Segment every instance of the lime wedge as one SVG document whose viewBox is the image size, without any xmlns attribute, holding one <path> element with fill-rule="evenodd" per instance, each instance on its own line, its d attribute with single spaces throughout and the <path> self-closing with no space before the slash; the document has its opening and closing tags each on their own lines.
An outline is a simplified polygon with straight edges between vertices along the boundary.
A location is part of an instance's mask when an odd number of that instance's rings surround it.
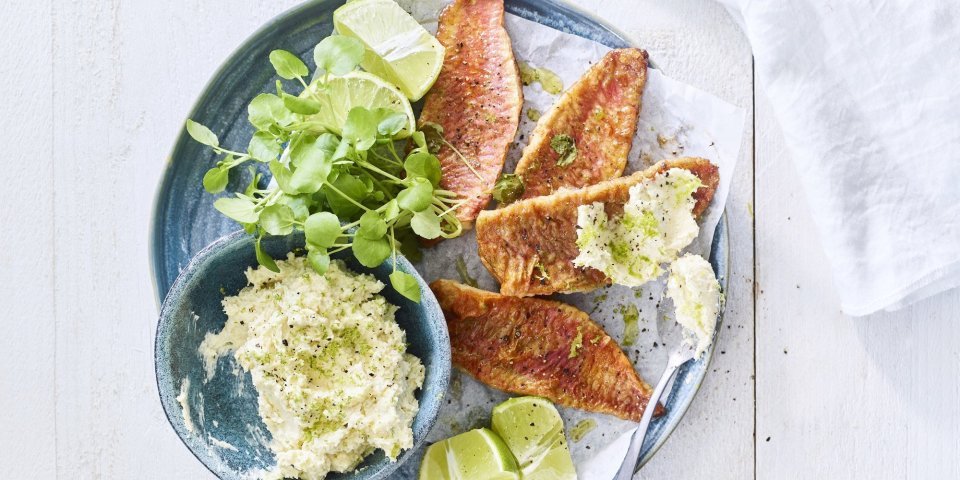
<svg viewBox="0 0 960 480">
<path fill-rule="evenodd" d="M 319 88 L 316 83 L 311 84 L 310 91 L 302 92 L 301 97 L 309 95 L 320 102 L 321 107 L 320 112 L 309 116 L 308 122 L 315 123 L 339 135 L 351 109 L 358 106 L 370 109 L 385 108 L 405 114 L 408 120 L 407 125 L 397 136 L 397 138 L 406 138 L 415 131 L 415 117 L 410 103 L 399 89 L 383 79 L 366 72 L 355 71 L 340 77 L 329 77 L 325 88 Z"/>
<path fill-rule="evenodd" d="M 366 70 L 396 84 L 411 101 L 419 100 L 430 88 L 438 77 L 444 58 L 444 47 L 412 17 L 393 0 L 358 0 L 347 3 L 334 12 L 333 20 L 336 31 L 340 34 L 358 38 L 366 47 L 366 53 L 361 65 Z"/>
<path fill-rule="evenodd" d="M 576 479 L 577 475 L 569 452 L 564 432 L 563 422 L 556 408 L 547 400 L 537 397 L 520 397 L 507 400 L 493 409 L 492 416 L 492 428 L 504 441 L 517 460 L 525 480 L 549 480 Z"/>
<path fill-rule="evenodd" d="M 489 429 L 483 428 L 467 432 L 433 444 L 428 449 L 420 466 L 419 480 L 520 480 L 520 476 L 516 461 L 510 451 L 501 439 Z"/>
</svg>

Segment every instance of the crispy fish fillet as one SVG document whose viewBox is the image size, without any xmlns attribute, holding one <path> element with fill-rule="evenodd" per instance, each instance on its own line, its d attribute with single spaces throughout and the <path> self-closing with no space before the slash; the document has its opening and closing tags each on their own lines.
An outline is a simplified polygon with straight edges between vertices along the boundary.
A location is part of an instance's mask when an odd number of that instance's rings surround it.
<svg viewBox="0 0 960 480">
<path fill-rule="evenodd" d="M 642 95 L 646 80 L 647 52 L 636 47 L 611 51 L 585 73 L 539 121 L 514 172 L 523 178 L 525 190 L 521 198 L 529 198 L 550 194 L 562 187 L 578 188 L 621 176 L 623 172 L 636 130 Z M 570 135 L 577 152 L 575 160 L 564 166 L 557 165 L 560 155 L 550 144 L 557 135 Z"/>
<path fill-rule="evenodd" d="M 579 206 L 599 202 L 604 203 L 607 215 L 611 217 L 622 214 L 623 206 L 629 198 L 629 188 L 641 181 L 671 168 L 684 168 L 695 174 L 704 185 L 693 194 L 696 202 L 693 212 L 697 217 L 707 208 L 719 182 L 718 168 L 705 159 L 699 158 L 679 158 L 660 162 L 643 171 L 576 190 L 562 190 L 551 195 L 522 200 L 501 209 L 482 212 L 476 221 L 479 255 L 484 265 L 501 284 L 500 292 L 505 295 L 526 296 L 589 291 L 610 283 L 609 279 L 600 271 L 587 267 L 576 267 L 573 262 L 580 252 L 576 243 L 577 210 Z"/>
<path fill-rule="evenodd" d="M 503 25 L 504 0 L 456 0 L 441 12 L 437 37 L 446 50 L 443 67 L 435 84 L 427 94 L 419 121 L 420 125 L 435 123 L 442 127 L 444 138 L 464 156 L 465 160 L 446 144 L 437 153 L 442 167 L 441 187 L 456 193 L 468 201 L 456 211 L 465 229 L 471 228 L 477 215 L 490 201 L 490 192 L 502 169 L 507 151 L 517 132 L 522 104 L 521 83 L 509 36 Z"/>
<path fill-rule="evenodd" d="M 614 340 L 584 312 L 560 302 L 539 299 L 510 297 L 474 288 L 448 280 L 437 280 L 430 285 L 444 312 L 449 330 L 454 364 L 487 385 L 516 394 L 538 395 L 565 406 L 614 415 L 628 420 L 639 421 L 650 397 L 651 389 L 637 374 L 632 364 Z M 663 408 L 658 404 L 656 413 L 661 415 Z"/>
</svg>

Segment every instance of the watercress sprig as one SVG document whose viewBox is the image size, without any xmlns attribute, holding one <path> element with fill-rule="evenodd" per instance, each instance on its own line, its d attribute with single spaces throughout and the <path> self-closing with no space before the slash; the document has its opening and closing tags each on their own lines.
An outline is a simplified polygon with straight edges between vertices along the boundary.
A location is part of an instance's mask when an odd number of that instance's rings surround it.
<svg viewBox="0 0 960 480">
<path fill-rule="evenodd" d="M 390 258 L 394 266 L 389 281 L 398 292 L 416 302 L 421 298 L 418 284 L 412 276 L 395 268 L 398 251 L 416 259 L 418 239 L 453 238 L 463 231 L 455 212 L 462 203 L 453 192 L 440 189 L 440 163 L 424 132 L 410 134 L 409 145 L 396 145 L 408 121 L 407 115 L 388 109 L 352 108 L 336 133 L 312 117 L 333 107 L 325 94 L 330 79 L 356 70 L 365 52 L 362 43 L 349 37 L 330 36 L 319 43 L 313 52 L 317 70 L 309 82 L 310 69 L 294 54 L 281 50 L 272 51 L 269 59 L 279 77 L 299 83 L 300 93 L 287 93 L 281 80 L 276 82 L 276 93 L 261 93 L 248 104 L 248 120 L 255 130 L 244 151 L 225 148 L 210 129 L 190 119 L 185 128 L 191 137 L 223 157 L 203 176 L 203 187 L 213 195 L 227 190 L 231 170 L 245 164 L 266 164 L 273 177 L 267 188 L 261 188 L 260 176 L 251 170 L 252 181 L 239 191 L 216 199 L 214 208 L 242 225 L 247 232 L 256 235 L 255 249 L 259 264 L 277 272 L 276 262 L 260 247 L 263 237 L 304 231 L 308 261 L 317 272 L 325 273 L 332 254 L 349 249 L 362 265 L 374 268 Z"/>
</svg>

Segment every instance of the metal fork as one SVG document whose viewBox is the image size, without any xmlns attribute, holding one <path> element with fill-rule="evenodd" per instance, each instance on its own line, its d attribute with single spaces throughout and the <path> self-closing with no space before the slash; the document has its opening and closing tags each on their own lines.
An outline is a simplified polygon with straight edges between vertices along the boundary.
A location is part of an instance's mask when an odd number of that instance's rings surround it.
<svg viewBox="0 0 960 480">
<path fill-rule="evenodd" d="M 640 457 L 640 451 L 642 446 L 657 403 L 663 394 L 671 380 L 681 366 L 695 357 L 694 347 L 688 341 L 682 341 L 670 354 L 668 364 L 650 398 L 637 428 L 631 437 L 631 442 L 624 459 L 613 480 L 631 480 L 636 470 Z"/>
</svg>

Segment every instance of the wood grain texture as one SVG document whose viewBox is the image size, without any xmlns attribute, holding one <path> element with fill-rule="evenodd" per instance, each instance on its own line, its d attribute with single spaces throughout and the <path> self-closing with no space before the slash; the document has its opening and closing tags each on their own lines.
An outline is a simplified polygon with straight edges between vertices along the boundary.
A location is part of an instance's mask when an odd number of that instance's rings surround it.
<svg viewBox="0 0 960 480">
<path fill-rule="evenodd" d="M 854 318 L 842 315 L 824 254 L 791 161 L 767 100 L 759 88 L 757 96 L 757 331 L 757 478 L 820 478 L 843 479 L 882 478 L 960 478 L 960 333 L 956 322 L 960 304 L 960 292 L 948 292 L 897 312 Z"/>
<path fill-rule="evenodd" d="M 196 97 L 227 55 L 269 18 L 293 5 L 295 1 L 227 1 L 123 2 L 119 0 L 87 2 L 77 0 L 54 2 L 54 64 L 55 75 L 53 157 L 54 161 L 56 280 L 57 469 L 59 478 L 103 479 L 157 478 L 208 478 L 212 477 L 181 443 L 167 423 L 158 400 L 153 367 L 153 337 L 158 312 L 148 263 L 148 229 L 156 186 L 168 154 Z"/>
<path fill-rule="evenodd" d="M 0 476 L 7 478 L 53 478 L 56 466 L 54 407 L 55 378 L 54 353 L 51 340 L 54 336 L 53 239 L 54 230 L 51 149 L 50 140 L 52 109 L 51 21 L 49 2 L 5 2 L 0 7 L 0 18 L 7 19 L 0 31 L 0 78 L 0 95 L 4 100 L 3 114 L 0 118 L 0 135 L 6 150 L 3 161 L 6 185 L 0 189 L 0 284 L 0 413 Z"/>
</svg>

